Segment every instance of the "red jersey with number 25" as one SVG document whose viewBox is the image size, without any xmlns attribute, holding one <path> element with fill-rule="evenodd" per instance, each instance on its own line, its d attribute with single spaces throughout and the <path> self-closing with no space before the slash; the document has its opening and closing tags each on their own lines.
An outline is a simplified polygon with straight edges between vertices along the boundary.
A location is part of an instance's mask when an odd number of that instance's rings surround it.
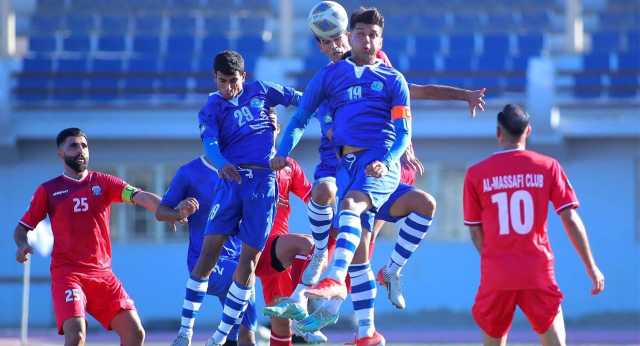
<svg viewBox="0 0 640 346">
<path fill-rule="evenodd" d="M 32 231 L 48 214 L 50 218 L 54 240 L 51 264 L 51 274 L 63 274 L 71 272 L 91 273 L 98 271 L 111 271 L 111 250 L 109 224 L 111 203 L 122 202 L 123 191 L 127 185 L 124 181 L 116 177 L 99 172 L 89 171 L 87 176 L 83 180 L 78 180 L 62 175 L 39 185 L 33 197 L 29 208 L 19 222 Z"/>
<path fill-rule="evenodd" d="M 507 150 L 495 154 L 469 168 L 465 176 L 464 189 L 464 221 L 466 225 L 482 225 L 483 240 L 481 252 L 481 287 L 489 289 L 526 289 L 545 288 L 556 284 L 553 263 L 553 255 L 549 241 L 547 227 L 548 204 L 550 200 L 557 213 L 566 208 L 577 208 L 579 204 L 572 187 L 563 169 L 555 159 L 532 151 L 522 150 Z"/>
</svg>

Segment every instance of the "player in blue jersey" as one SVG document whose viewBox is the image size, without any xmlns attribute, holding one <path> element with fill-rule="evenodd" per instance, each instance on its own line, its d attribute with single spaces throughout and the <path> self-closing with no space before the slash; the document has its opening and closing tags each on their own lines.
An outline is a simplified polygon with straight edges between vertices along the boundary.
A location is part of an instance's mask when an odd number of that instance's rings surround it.
<svg viewBox="0 0 640 346">
<path fill-rule="evenodd" d="M 200 255 L 206 225 L 213 198 L 213 190 L 219 179 L 216 169 L 203 155 L 180 167 L 171 182 L 156 213 L 156 218 L 162 221 L 177 222 L 188 216 L 189 238 L 189 243 L 187 255 L 187 265 L 190 274 Z M 206 294 L 216 296 L 223 303 L 232 282 L 232 276 L 240 258 L 241 241 L 235 236 L 231 236 L 224 244 L 214 269 L 209 279 Z M 241 326 L 236 325 L 230 332 L 225 346 L 250 345 L 255 344 L 255 337 L 254 333 L 257 323 L 257 318 L 253 296 L 244 313 Z M 195 321 L 194 303 L 186 298 L 183 303 L 181 325 L 178 335 L 172 345 L 177 346 L 190 345 Z M 187 287 L 187 296 L 202 294 Z"/>
<path fill-rule="evenodd" d="M 231 329 L 246 307 L 252 295 L 255 278 L 255 267 L 272 225 L 277 196 L 275 172 L 269 169 L 269 161 L 274 151 L 275 128 L 268 116 L 269 108 L 278 105 L 298 105 L 301 95 L 293 89 L 262 81 L 245 82 L 244 60 L 240 54 L 234 51 L 224 51 L 214 58 L 214 72 L 218 91 L 210 95 L 206 104 L 199 113 L 200 133 L 206 156 L 218 169 L 219 179 L 214 189 L 214 195 L 204 236 L 201 253 L 191 274 L 187 287 L 198 294 L 187 294 L 185 298 L 196 304 L 193 311 L 197 311 L 207 289 L 209 277 L 228 235 L 236 235 L 243 243 L 238 265 L 224 303 L 224 312 L 217 330 L 208 341 L 207 345 L 223 345 Z"/>
<path fill-rule="evenodd" d="M 324 279 L 307 291 L 307 296 L 328 299 L 333 298 L 344 299 L 347 293 L 344 281 L 358 245 L 363 245 L 367 254 L 367 243 L 360 244 L 362 235 L 361 215 L 372 221 L 374 214 L 384 203 L 399 184 L 400 168 L 398 160 L 408 145 L 410 138 L 410 114 L 408 86 L 401 73 L 377 60 L 376 53 L 381 49 L 383 20 L 381 14 L 374 8 L 353 15 L 351 24 L 353 31 L 351 36 L 352 56 L 327 66 L 314 77 L 307 87 L 300 107 L 285 131 L 277 156 L 271 160 L 272 169 L 280 169 L 286 165 L 286 158 L 299 140 L 313 113 L 322 101 L 327 101 L 328 108 L 334 115 L 333 140 L 341 159 L 336 179 L 340 201 L 339 230 L 335 253 Z M 384 339 L 371 323 L 359 327 L 357 344 L 384 344 Z M 359 293 L 354 286 L 353 295 Z M 358 274 L 366 268 L 358 268 Z"/>
<path fill-rule="evenodd" d="M 326 248 L 327 236 L 331 223 L 336 192 L 335 173 L 338 163 L 334 147 L 329 138 L 333 119 L 323 103 L 316 113 L 322 131 L 321 144 L 319 149 L 321 161 L 316 168 L 312 199 L 308 205 L 308 214 L 315 243 L 314 255 L 302 278 L 305 283 L 315 283 L 327 259 Z M 396 192 L 390 198 L 382 212 L 378 214 L 373 234 L 380 230 L 385 221 L 395 222 L 416 212 L 414 219 L 431 219 L 435 210 L 435 199 L 422 190 L 411 187 L 416 173 L 422 174 L 423 168 L 420 162 L 415 157 L 412 150 L 407 150 L 401 160 L 401 184 Z M 408 228 L 402 220 L 398 225 L 399 230 L 397 241 L 386 265 L 378 271 L 378 280 L 388 291 L 388 296 L 393 305 L 401 309 L 405 307 L 400 282 L 400 272 L 410 256 L 417 248 L 416 238 L 420 239 L 424 236 L 424 232 L 401 231 L 403 227 Z M 476 110 L 484 110 L 484 98 L 485 89 L 469 90 L 440 85 L 419 85 L 409 83 L 411 99 L 450 100 L 462 100 L 468 103 L 471 115 L 475 116 Z M 316 36 L 319 49 L 333 62 L 339 61 L 349 54 L 351 49 L 346 31 L 330 39 L 322 39 Z M 390 65 L 384 51 L 378 51 L 377 56 Z M 409 234 L 416 234 L 417 238 Z"/>
</svg>

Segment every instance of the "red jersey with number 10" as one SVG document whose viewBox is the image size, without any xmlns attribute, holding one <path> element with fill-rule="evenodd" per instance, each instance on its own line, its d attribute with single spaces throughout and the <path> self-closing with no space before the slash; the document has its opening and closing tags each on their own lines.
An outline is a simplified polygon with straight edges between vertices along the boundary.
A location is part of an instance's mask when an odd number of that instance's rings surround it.
<svg viewBox="0 0 640 346">
<path fill-rule="evenodd" d="M 71 272 L 91 273 L 98 271 L 111 271 L 111 250 L 109 224 L 111 203 L 122 202 L 123 191 L 127 185 L 124 181 L 116 177 L 99 172 L 89 171 L 85 178 L 78 180 L 62 175 L 39 185 L 33 197 L 29 208 L 19 222 L 32 231 L 48 214 L 50 218 L 54 240 L 51 264 L 51 274 L 63 274 Z"/>
<path fill-rule="evenodd" d="M 469 168 L 465 176 L 464 189 L 464 221 L 466 225 L 482 225 L 483 240 L 481 252 L 481 286 L 490 289 L 524 289 L 545 288 L 556 284 L 553 265 L 553 255 L 548 237 L 547 224 L 548 204 L 551 200 L 557 213 L 568 207 L 576 208 L 579 204 L 572 187 L 560 164 L 554 159 L 535 152 L 523 150 L 507 150 L 493 155 Z"/>
</svg>

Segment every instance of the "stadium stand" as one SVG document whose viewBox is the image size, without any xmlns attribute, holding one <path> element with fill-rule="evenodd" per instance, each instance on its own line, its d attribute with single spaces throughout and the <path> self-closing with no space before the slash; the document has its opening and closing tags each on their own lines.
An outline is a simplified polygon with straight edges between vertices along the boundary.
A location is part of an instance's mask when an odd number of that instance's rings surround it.
<svg viewBox="0 0 640 346">
<path fill-rule="evenodd" d="M 269 2 L 249 0 L 222 1 L 216 0 L 116 0 L 106 3 L 87 0 L 40 0 L 31 18 L 27 35 L 28 49 L 13 90 L 17 100 L 26 104 L 45 101 L 83 100 L 97 102 L 164 100 L 182 101 L 212 90 L 210 75 L 212 55 L 225 48 L 237 48 L 247 59 L 247 70 L 254 71 L 259 58 L 268 51 L 264 37 L 270 37 L 269 21 L 274 21 L 277 10 Z M 392 0 L 370 1 L 349 0 L 340 2 L 350 11 L 362 5 L 380 7 L 386 16 L 384 49 L 398 68 L 404 72 L 408 80 L 418 83 L 446 83 L 468 88 L 487 87 L 489 98 L 526 92 L 528 64 L 533 57 L 547 56 L 555 60 L 560 53 L 557 42 L 563 31 L 563 2 L 554 0 L 493 0 L 476 4 L 460 0 L 440 2 L 415 1 L 410 8 Z M 585 5 L 585 24 L 590 43 L 585 54 L 573 56 L 577 64 L 558 64 L 558 91 L 580 99 L 609 98 L 640 98 L 640 1 L 610 0 L 599 6 Z M 315 41 L 312 37 L 307 48 L 300 51 L 305 69 L 290 74 L 296 86 L 302 90 L 315 71 L 327 63 L 325 57 L 315 53 Z M 215 9 L 233 6 L 230 16 Z"/>
</svg>

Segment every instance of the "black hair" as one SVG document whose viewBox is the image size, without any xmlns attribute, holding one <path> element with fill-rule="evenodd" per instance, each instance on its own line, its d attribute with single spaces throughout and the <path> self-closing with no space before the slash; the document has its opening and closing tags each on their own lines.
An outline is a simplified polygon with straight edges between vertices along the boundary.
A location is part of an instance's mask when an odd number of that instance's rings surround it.
<svg viewBox="0 0 640 346">
<path fill-rule="evenodd" d="M 380 11 L 376 7 L 370 8 L 360 7 L 351 14 L 350 21 L 350 30 L 354 29 L 357 23 L 377 25 L 384 29 L 384 18 Z"/>
<path fill-rule="evenodd" d="M 215 56 L 214 61 L 214 72 L 220 72 L 226 75 L 233 75 L 236 71 L 242 74 L 245 68 L 244 60 L 241 54 L 235 51 L 231 50 L 225 50 Z"/>
<path fill-rule="evenodd" d="M 507 133 L 513 137 L 517 138 L 521 136 L 525 131 L 529 124 L 529 116 L 525 110 L 520 105 L 512 104 L 508 104 L 504 106 L 502 111 L 498 113 L 497 118 L 498 123 Z"/>
<path fill-rule="evenodd" d="M 64 143 L 67 138 L 72 137 L 83 137 L 87 140 L 87 136 L 81 129 L 77 128 L 67 128 L 61 131 L 60 131 L 56 138 L 56 143 L 57 147 L 59 147 Z"/>
</svg>

